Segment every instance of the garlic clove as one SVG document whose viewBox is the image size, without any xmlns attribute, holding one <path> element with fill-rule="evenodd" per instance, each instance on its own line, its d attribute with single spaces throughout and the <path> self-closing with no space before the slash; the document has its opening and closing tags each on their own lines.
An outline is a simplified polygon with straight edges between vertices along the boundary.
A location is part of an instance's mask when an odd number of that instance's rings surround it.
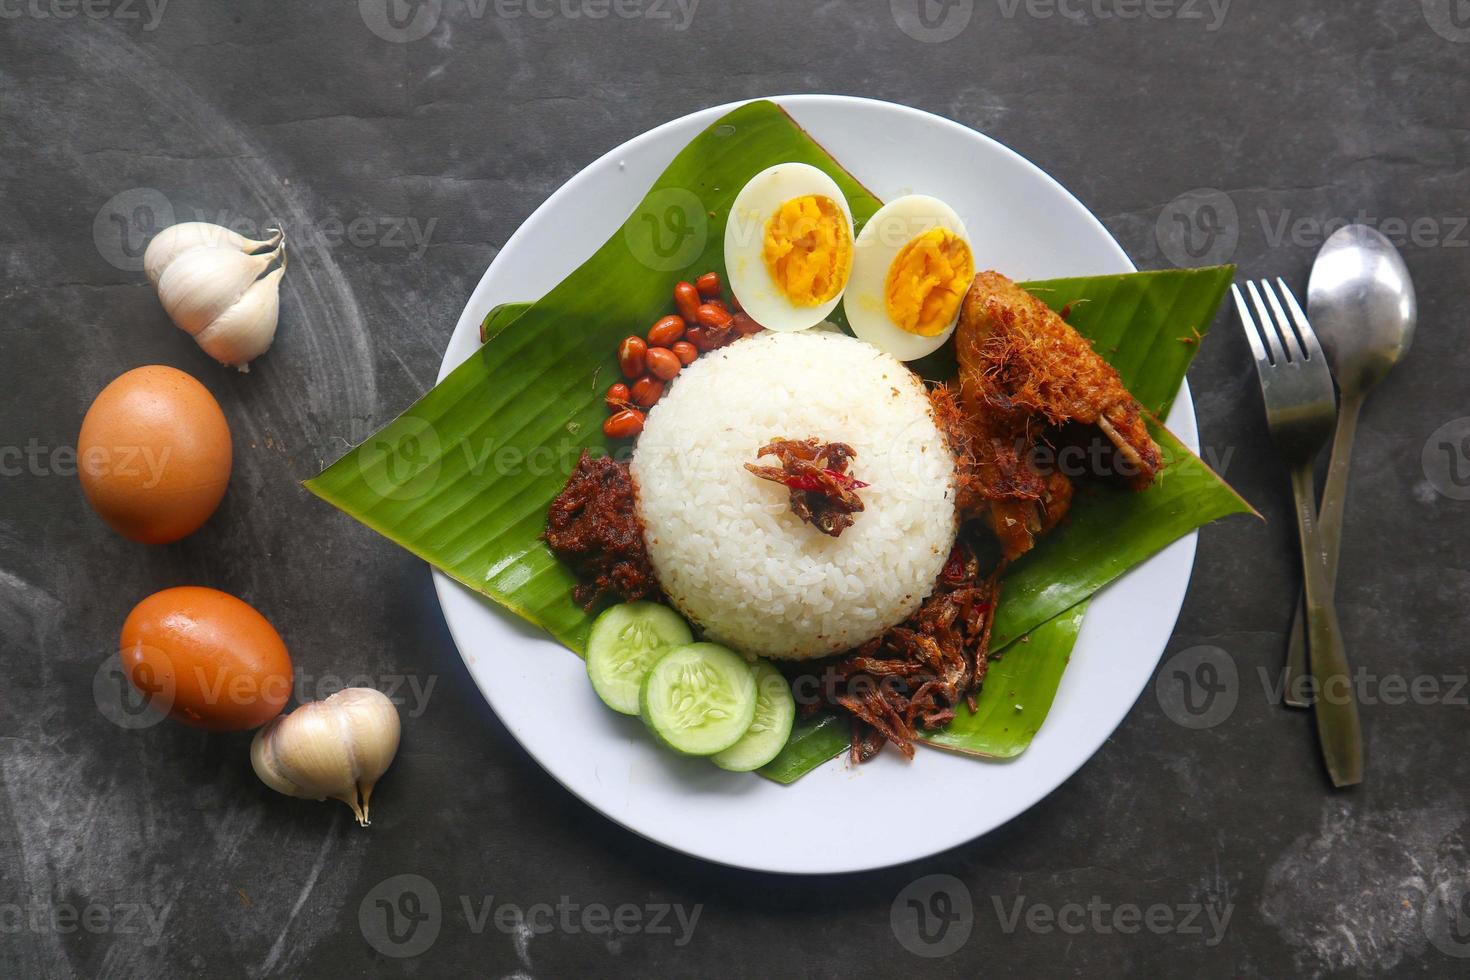
<svg viewBox="0 0 1470 980">
<path fill-rule="evenodd" d="M 367 826 L 370 798 L 377 781 L 390 765 L 397 752 L 401 731 L 397 710 L 389 698 L 374 689 L 351 688 L 331 696 L 327 701 L 336 701 L 340 719 L 350 734 L 348 740 L 353 748 L 356 793 L 361 797 L 360 823 Z M 347 800 L 356 812 L 356 805 Z"/>
<path fill-rule="evenodd" d="M 275 336 L 279 314 L 279 285 L 285 270 L 284 251 L 281 266 L 254 282 L 232 306 L 194 335 L 195 342 L 208 354 L 223 365 L 235 367 L 242 372 L 248 372 L 250 362 L 268 350 Z"/>
<path fill-rule="evenodd" d="M 199 247 L 224 247 L 243 253 L 274 249 L 283 240 L 283 232 L 276 228 L 268 239 L 256 240 L 247 238 L 226 227 L 202 221 L 173 224 L 157 234 L 150 242 L 144 254 L 144 271 L 151 282 L 157 287 L 165 269 L 181 254 Z"/>
<path fill-rule="evenodd" d="M 191 335 L 197 334 L 237 302 L 249 287 L 284 250 L 279 245 L 275 251 L 253 255 L 218 246 L 203 246 L 180 254 L 164 271 L 157 286 L 160 300 L 174 323 Z"/>
<path fill-rule="evenodd" d="M 291 796 L 321 800 L 329 796 L 340 798 L 349 792 L 355 795 L 356 777 L 353 766 L 351 747 L 344 735 L 337 712 L 321 701 L 300 707 L 289 716 L 282 716 L 272 722 L 273 729 L 263 729 L 252 745 L 252 763 L 257 761 L 256 746 L 260 748 L 258 771 L 269 785 Z M 347 801 L 355 807 L 355 799 Z"/>
<path fill-rule="evenodd" d="M 341 800 L 352 808 L 361 826 L 369 825 L 368 803 L 374 786 L 391 763 L 398 748 L 401 730 L 396 708 L 381 692 L 366 688 L 349 688 L 321 701 L 305 705 L 274 720 L 257 733 L 251 745 L 252 766 L 264 783 L 281 793 L 298 798 Z"/>
</svg>

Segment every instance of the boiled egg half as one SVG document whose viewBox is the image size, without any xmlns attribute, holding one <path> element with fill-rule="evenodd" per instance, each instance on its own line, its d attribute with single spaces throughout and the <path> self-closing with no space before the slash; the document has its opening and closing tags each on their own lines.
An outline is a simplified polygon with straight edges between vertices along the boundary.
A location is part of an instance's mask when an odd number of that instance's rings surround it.
<svg viewBox="0 0 1470 980">
<path fill-rule="evenodd" d="M 973 255 L 965 227 L 954 210 L 938 198 L 912 194 L 895 200 L 878 209 L 857 238 L 851 280 L 843 302 L 848 322 L 856 336 L 905 361 L 913 360 L 937 350 L 953 334 L 964 298 L 975 275 Z"/>
<path fill-rule="evenodd" d="M 853 263 L 853 223 L 849 204 L 833 179 L 812 165 L 784 162 L 758 173 L 738 192 L 725 229 L 725 264 L 731 290 L 744 311 L 760 325 L 775 331 L 800 331 L 823 321 L 837 306 L 849 281 Z"/>
</svg>

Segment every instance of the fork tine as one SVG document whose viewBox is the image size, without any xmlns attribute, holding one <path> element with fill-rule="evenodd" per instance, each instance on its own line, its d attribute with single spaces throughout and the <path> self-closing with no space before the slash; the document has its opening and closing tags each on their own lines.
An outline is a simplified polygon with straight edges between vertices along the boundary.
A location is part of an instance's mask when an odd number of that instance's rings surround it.
<svg viewBox="0 0 1470 980">
<path fill-rule="evenodd" d="M 1277 281 L 1284 300 L 1290 312 L 1308 359 L 1323 358 L 1323 351 L 1307 318 L 1293 293 L 1284 281 L 1278 277 Z"/>
<path fill-rule="evenodd" d="M 1231 288 L 1242 324 L 1250 346 L 1258 366 L 1269 366 L 1269 361 L 1259 333 L 1243 295 L 1238 285 L 1232 283 Z"/>
<path fill-rule="evenodd" d="M 1250 294 L 1259 318 L 1259 328 L 1271 352 L 1273 364 L 1280 365 L 1286 361 L 1286 357 L 1281 345 L 1273 320 L 1254 281 L 1247 281 L 1247 289 Z"/>
<path fill-rule="evenodd" d="M 1287 351 L 1289 360 L 1300 363 L 1305 360 L 1304 353 L 1290 322 L 1274 289 L 1268 280 L 1261 280 L 1261 287 L 1275 315 L 1275 321 Z"/>
</svg>

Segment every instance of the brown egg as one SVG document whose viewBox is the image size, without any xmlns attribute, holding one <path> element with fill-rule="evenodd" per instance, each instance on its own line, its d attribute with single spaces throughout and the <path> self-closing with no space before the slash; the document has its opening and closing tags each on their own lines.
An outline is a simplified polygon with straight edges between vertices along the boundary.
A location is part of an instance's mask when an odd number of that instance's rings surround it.
<svg viewBox="0 0 1470 980">
<path fill-rule="evenodd" d="M 173 542 L 197 530 L 219 506 L 232 469 L 232 447 L 228 425 L 217 401 L 195 378 L 174 368 L 154 365 L 137 368 L 118 377 L 98 394 L 83 420 L 77 447 L 78 472 L 87 501 L 109 526 L 130 540 L 153 544 Z"/>
<path fill-rule="evenodd" d="M 225 592 L 203 587 L 176 587 L 157 592 L 136 605 L 123 624 L 119 653 L 126 676 L 149 699 L 151 706 L 191 725 L 213 730 L 244 730 L 259 727 L 279 714 L 289 697 L 292 685 L 292 664 L 286 646 L 273 626 L 249 604 Z"/>
</svg>

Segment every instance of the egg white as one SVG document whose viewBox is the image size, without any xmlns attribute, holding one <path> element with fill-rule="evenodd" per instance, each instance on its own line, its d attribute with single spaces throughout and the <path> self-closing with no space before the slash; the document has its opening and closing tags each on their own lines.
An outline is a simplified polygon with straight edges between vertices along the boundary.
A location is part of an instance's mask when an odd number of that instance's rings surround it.
<svg viewBox="0 0 1470 980">
<path fill-rule="evenodd" d="M 777 331 L 794 331 L 806 329 L 826 319 L 842 299 L 842 289 L 828 302 L 813 306 L 799 306 L 791 302 L 773 280 L 763 258 L 765 231 L 768 222 L 785 202 L 808 195 L 824 196 L 836 202 L 845 221 L 849 241 L 853 241 L 853 222 L 849 204 L 834 180 L 816 167 L 799 163 L 782 163 L 756 174 L 741 190 L 734 201 L 725 230 L 724 254 L 727 276 L 731 290 L 745 312 L 766 328 Z"/>
<path fill-rule="evenodd" d="M 853 269 L 844 300 L 847 320 L 856 336 L 904 361 L 915 360 L 936 350 L 952 336 L 959 316 L 959 307 L 945 330 L 931 337 L 920 336 L 906 331 L 891 319 L 887 309 L 885 287 L 890 268 L 900 252 L 913 239 L 940 226 L 970 245 L 967 232 L 957 213 L 941 200 L 927 195 L 910 195 L 896 199 L 880 208 L 865 225 L 855 244 Z"/>
</svg>

